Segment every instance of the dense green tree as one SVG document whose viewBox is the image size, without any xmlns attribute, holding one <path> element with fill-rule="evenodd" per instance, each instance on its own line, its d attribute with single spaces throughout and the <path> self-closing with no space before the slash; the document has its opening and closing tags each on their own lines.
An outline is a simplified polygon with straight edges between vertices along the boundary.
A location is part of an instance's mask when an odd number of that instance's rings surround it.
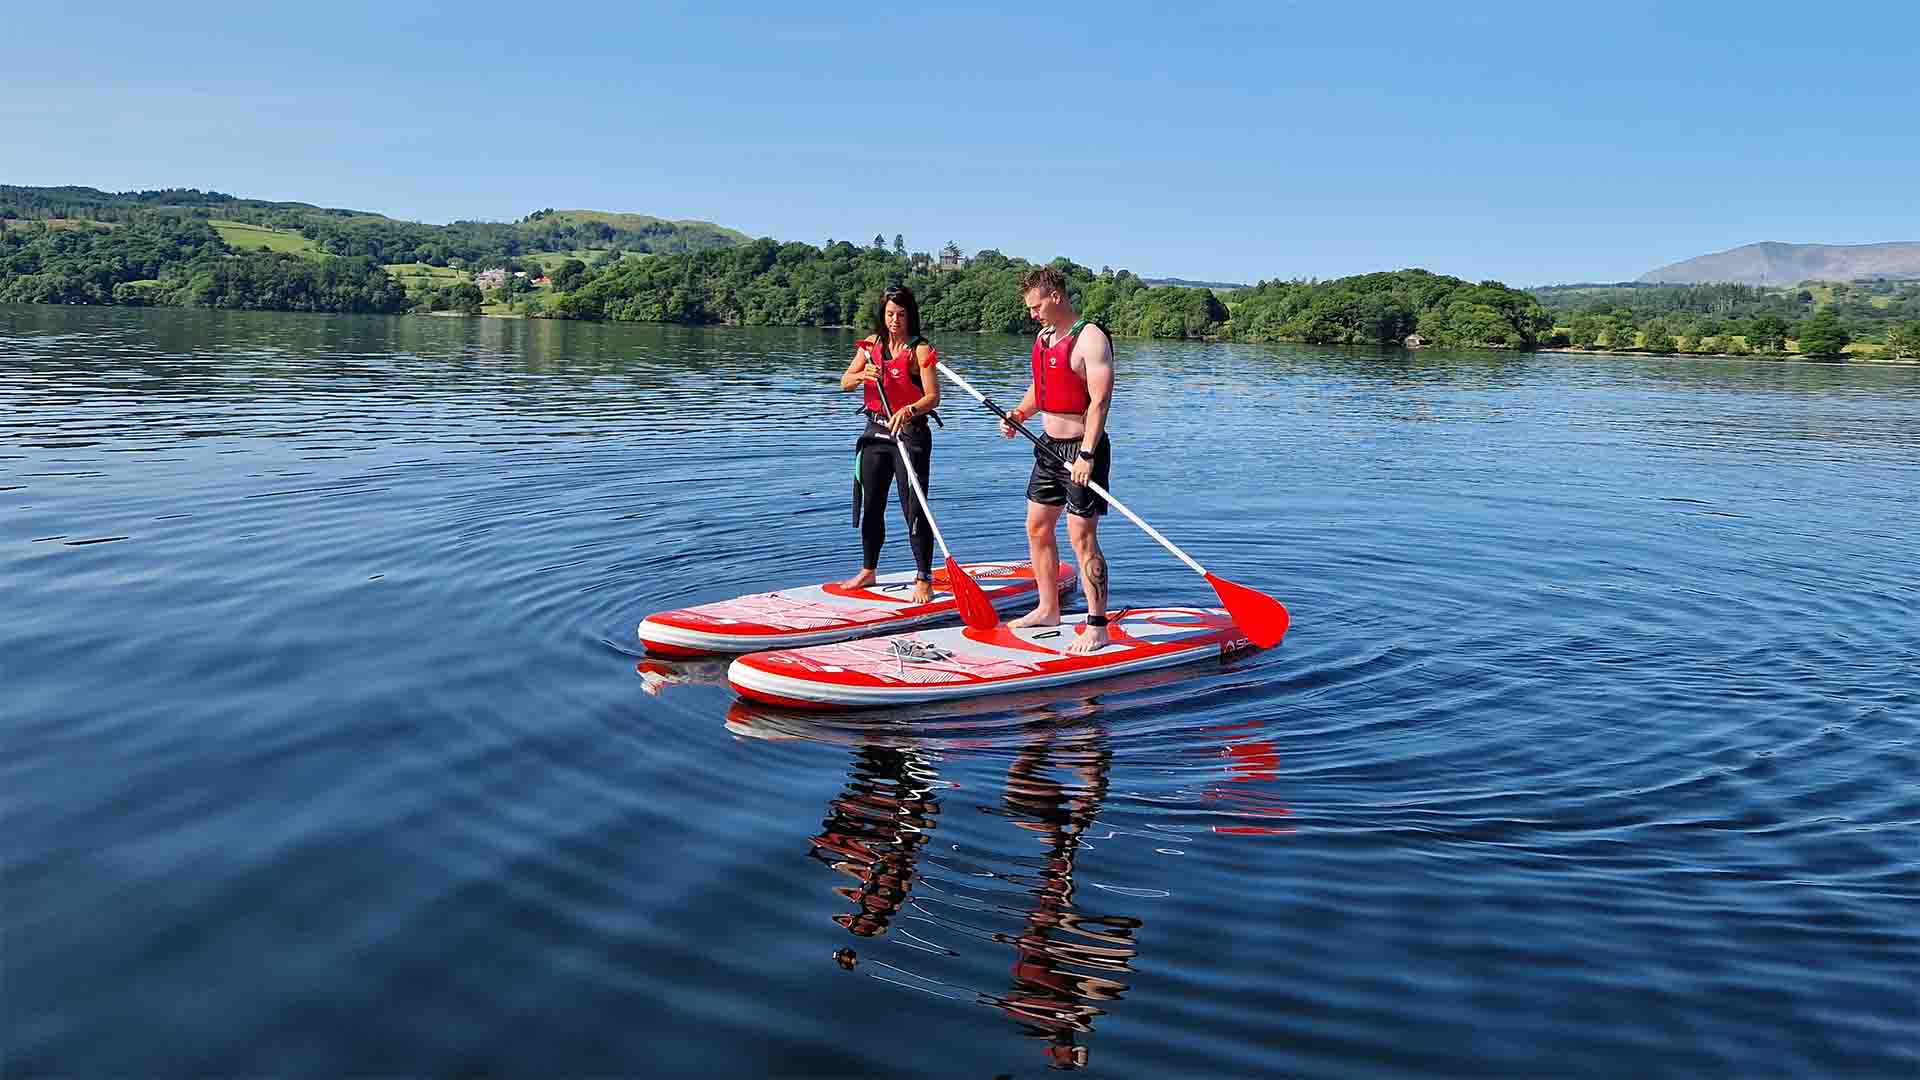
<svg viewBox="0 0 1920 1080">
<path fill-rule="evenodd" d="M 1764 314 L 1750 321 L 1745 335 L 1749 344 L 1757 351 L 1766 354 L 1778 353 L 1783 349 L 1789 327 L 1785 320 L 1773 314 Z"/>
<path fill-rule="evenodd" d="M 1888 349 L 1891 356 L 1920 358 L 1920 320 L 1899 324 L 1890 331 L 1888 337 Z"/>
<path fill-rule="evenodd" d="M 1802 323 L 1797 336 L 1800 351 L 1806 355 L 1817 357 L 1835 357 L 1843 355 L 1851 339 L 1847 331 L 1835 314 L 1831 310 L 1817 312 Z"/>
<path fill-rule="evenodd" d="M 1416 331 L 1430 343 L 1445 345 L 1499 345 L 1532 348 L 1551 328 L 1551 321 L 1533 298 L 1491 282 L 1477 285 L 1415 269 L 1397 272 L 1363 275 L 1326 282 L 1264 282 L 1228 295 L 1231 319 L 1223 334 L 1242 340 L 1290 340 L 1329 344 L 1394 344 Z"/>
<path fill-rule="evenodd" d="M 586 274 L 588 268 L 582 260 L 570 258 L 562 262 L 548 275 L 550 286 L 557 292 L 564 292 L 575 286 Z"/>
<path fill-rule="evenodd" d="M 1642 330 L 1642 348 L 1651 353 L 1663 355 L 1675 352 L 1676 344 L 1673 335 L 1665 320 L 1655 319 L 1648 323 Z"/>
<path fill-rule="evenodd" d="M 471 315 L 479 313 L 485 301 L 482 289 L 470 282 L 460 282 L 448 288 L 446 309 L 457 311 Z"/>
</svg>

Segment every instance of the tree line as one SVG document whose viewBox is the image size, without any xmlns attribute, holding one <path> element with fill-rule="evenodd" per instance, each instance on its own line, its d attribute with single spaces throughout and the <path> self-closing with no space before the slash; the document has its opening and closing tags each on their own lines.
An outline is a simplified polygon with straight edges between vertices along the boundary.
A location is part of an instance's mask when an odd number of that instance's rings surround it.
<svg viewBox="0 0 1920 1080">
<path fill-rule="evenodd" d="M 920 295 L 926 327 L 946 331 L 1026 332 L 1030 328 L 1017 280 L 1033 264 L 988 250 L 966 261 L 951 241 L 939 254 L 907 251 L 903 235 L 876 234 L 870 244 L 748 241 L 718 226 L 545 209 L 514 223 L 464 221 L 432 226 L 359 212 L 184 189 L 110 193 L 89 188 L 0 185 L 0 301 L 193 305 L 308 311 L 480 310 L 489 300 L 541 317 L 736 325 L 867 326 L 874 299 L 887 284 L 907 283 Z M 1668 352 L 1782 353 L 1790 344 L 1837 353 L 1851 342 L 1873 342 L 1883 356 L 1920 356 L 1920 282 L 1861 282 L 1782 289 L 1740 285 L 1572 286 L 1523 291 L 1411 269 L 1328 280 L 1264 281 L 1242 290 L 1148 284 L 1126 270 L 1092 270 L 1061 257 L 1077 307 L 1121 336 L 1384 345 L 1416 339 L 1427 344 L 1532 348 L 1545 344 Z M 329 258 L 234 250 L 207 224 L 213 218 L 299 232 Z M 409 291 L 382 266 L 409 262 L 470 272 L 497 267 L 523 272 L 489 295 L 471 281 L 419 276 Z M 553 287 L 536 291 L 530 281 L 544 273 Z M 585 255 L 555 262 L 554 252 Z"/>
<path fill-rule="evenodd" d="M 366 258 L 310 259 L 284 253 L 236 252 L 203 220 L 155 214 L 115 228 L 92 224 L 57 228 L 47 224 L 0 229 L 0 302 L 193 306 L 292 311 L 398 313 L 413 306 L 403 287 L 379 265 Z"/>
<path fill-rule="evenodd" d="M 689 253 L 582 269 L 543 300 L 529 301 L 531 313 L 555 318 L 738 325 L 872 325 L 876 296 L 889 284 L 904 284 L 915 290 L 927 329 L 1022 333 L 1031 329 L 1018 281 L 1034 264 L 989 250 L 958 269 L 939 270 L 926 255 L 904 255 L 877 239 L 864 249 L 843 241 L 822 247 L 762 239 L 727 250 Z M 1552 324 L 1535 299 L 1495 282 L 1471 283 L 1417 269 L 1323 281 L 1266 282 L 1219 297 L 1210 288 L 1151 287 L 1129 271 L 1093 270 L 1061 257 L 1050 264 L 1065 274 L 1076 309 L 1121 336 L 1305 342 L 1319 344 L 1399 344 L 1415 333 L 1431 344 L 1532 348 Z"/>
<path fill-rule="evenodd" d="M 1792 289 L 1737 284 L 1570 286 L 1531 290 L 1566 333 L 1567 343 L 1582 348 L 1638 349 L 1654 353 L 1783 354 L 1791 341 L 1802 354 L 1837 357 L 1853 342 L 1873 343 L 1875 354 L 1887 357 L 1920 357 L 1920 282 L 1873 281 L 1846 283 L 1805 283 Z"/>
</svg>

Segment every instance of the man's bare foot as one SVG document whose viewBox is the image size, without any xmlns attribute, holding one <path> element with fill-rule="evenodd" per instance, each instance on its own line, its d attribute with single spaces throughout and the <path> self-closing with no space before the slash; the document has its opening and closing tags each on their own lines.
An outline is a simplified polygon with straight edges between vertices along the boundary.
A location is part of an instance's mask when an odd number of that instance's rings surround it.
<svg viewBox="0 0 1920 1080">
<path fill-rule="evenodd" d="M 932 599 L 932 587 L 931 582 L 925 579 L 916 579 L 911 595 L 911 603 L 918 605 L 930 603 Z"/>
<path fill-rule="evenodd" d="M 864 588 L 875 584 L 877 577 L 875 571 L 863 569 L 860 573 L 841 583 L 841 587 L 849 589 Z"/>
<path fill-rule="evenodd" d="M 1068 646 L 1066 652 L 1072 655 L 1086 655 L 1112 644 L 1109 629 L 1103 626 L 1099 627 L 1083 626 L 1075 638 Z"/>
<path fill-rule="evenodd" d="M 1015 619 L 1008 623 L 1009 628 L 1041 627 L 1056 626 L 1060 624 L 1060 617 L 1057 609 L 1050 611 L 1044 608 L 1037 608 L 1033 611 Z"/>
</svg>

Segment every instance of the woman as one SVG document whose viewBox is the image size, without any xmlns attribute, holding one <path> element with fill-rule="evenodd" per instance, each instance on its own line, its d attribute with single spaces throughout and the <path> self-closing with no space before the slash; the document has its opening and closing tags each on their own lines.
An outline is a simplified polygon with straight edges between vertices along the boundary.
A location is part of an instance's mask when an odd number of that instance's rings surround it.
<svg viewBox="0 0 1920 1080">
<path fill-rule="evenodd" d="M 920 334 L 920 317 L 914 293 L 904 286 L 890 286 L 883 292 L 873 335 L 857 343 L 855 355 L 840 380 L 842 390 L 863 389 L 866 429 L 857 441 L 853 514 L 862 536 L 863 570 L 841 584 L 846 588 L 861 588 L 874 584 L 880 551 L 886 538 L 885 505 L 889 483 L 897 485 L 917 571 L 911 601 L 924 604 L 932 601 L 932 532 L 900 466 L 892 437 L 897 436 L 924 493 L 929 488 L 932 433 L 927 421 L 941 399 L 936 374 L 937 352 Z"/>
</svg>

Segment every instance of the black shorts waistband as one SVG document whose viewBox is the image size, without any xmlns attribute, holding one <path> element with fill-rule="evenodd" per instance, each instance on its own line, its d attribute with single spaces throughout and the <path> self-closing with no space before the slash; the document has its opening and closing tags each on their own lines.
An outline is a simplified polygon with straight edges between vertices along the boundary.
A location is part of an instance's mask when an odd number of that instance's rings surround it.
<svg viewBox="0 0 1920 1080">
<path fill-rule="evenodd" d="M 1039 437 L 1051 448 L 1057 448 L 1071 446 L 1077 449 L 1084 441 L 1084 435 L 1064 438 L 1053 437 L 1042 432 Z M 1095 447 L 1110 445 L 1110 438 L 1107 432 L 1103 432 Z"/>
</svg>

